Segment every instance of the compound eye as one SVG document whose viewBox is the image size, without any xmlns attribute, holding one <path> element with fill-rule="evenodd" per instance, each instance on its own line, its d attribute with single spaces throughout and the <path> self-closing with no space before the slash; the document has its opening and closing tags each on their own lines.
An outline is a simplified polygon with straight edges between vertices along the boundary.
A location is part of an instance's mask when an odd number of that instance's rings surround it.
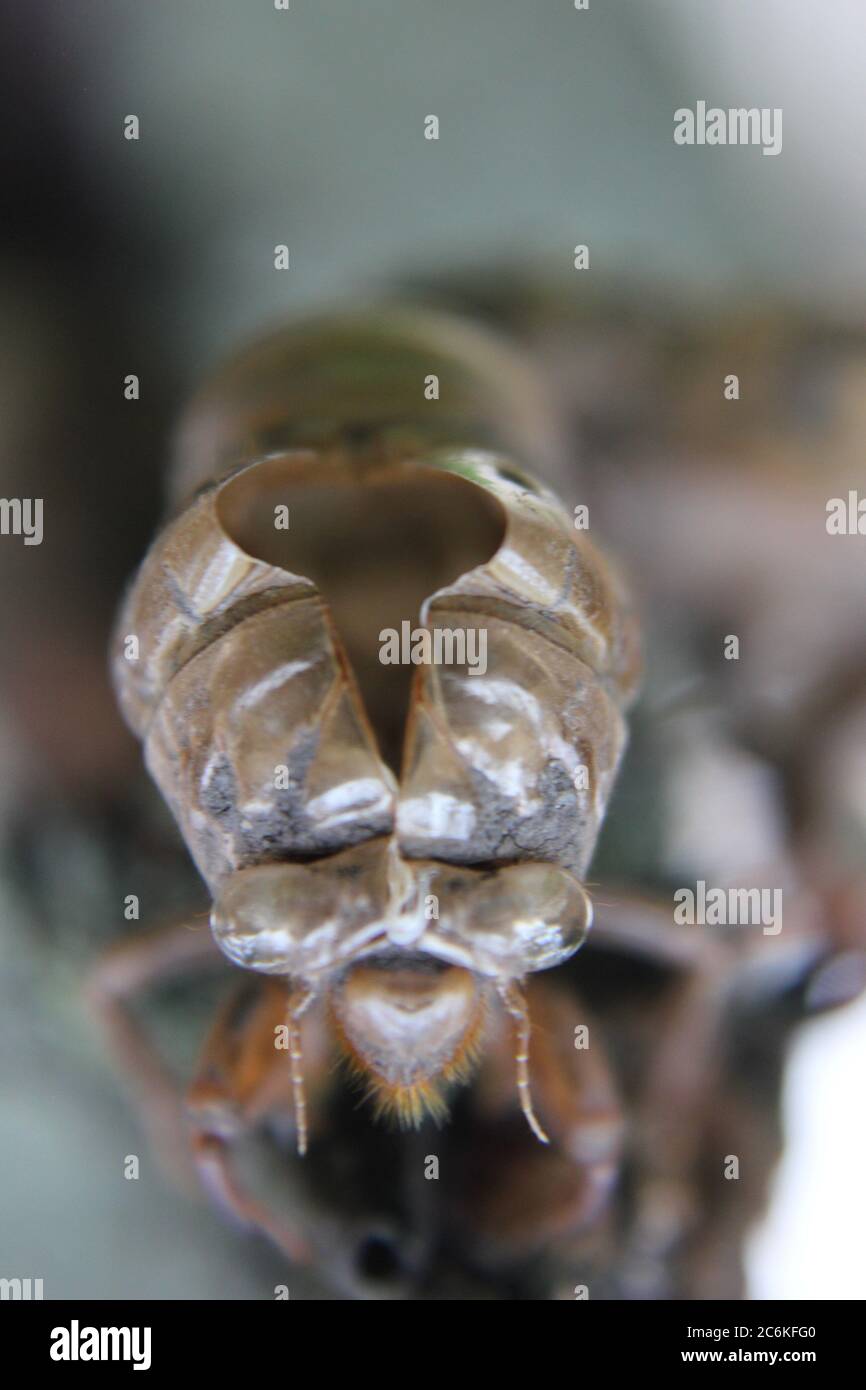
<svg viewBox="0 0 866 1390">
<path fill-rule="evenodd" d="M 472 955 L 475 967 L 483 973 L 521 975 L 526 972 L 550 968 L 569 958 L 582 945 L 592 920 L 591 901 L 576 877 L 560 866 L 546 863 L 530 862 L 505 866 L 488 872 L 469 869 L 442 869 L 432 880 L 431 889 L 439 899 L 438 935 L 458 942 Z"/>
<path fill-rule="evenodd" d="M 220 949 L 237 964 L 269 974 L 309 976 L 349 961 L 384 934 L 391 888 L 388 875 L 392 872 L 386 840 L 375 840 L 311 863 L 270 863 L 239 870 L 227 880 L 214 906 L 210 924 Z"/>
</svg>

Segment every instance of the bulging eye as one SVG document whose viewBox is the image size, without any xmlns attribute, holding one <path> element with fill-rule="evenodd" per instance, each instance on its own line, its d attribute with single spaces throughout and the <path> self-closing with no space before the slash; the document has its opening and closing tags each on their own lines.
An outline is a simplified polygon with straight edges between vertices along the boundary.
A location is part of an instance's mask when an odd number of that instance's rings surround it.
<svg viewBox="0 0 866 1390">
<path fill-rule="evenodd" d="M 337 967 L 384 937 L 391 903 L 405 873 L 388 840 L 376 839 L 329 857 L 306 863 L 268 863 L 239 870 L 228 878 L 215 903 L 211 918 L 212 930 L 221 949 L 235 963 L 267 974 L 308 976 Z"/>
<path fill-rule="evenodd" d="M 504 866 L 490 872 L 468 869 L 443 868 L 432 876 L 429 891 L 438 897 L 438 919 L 430 936 L 430 950 L 449 958 L 451 946 L 471 954 L 475 969 L 486 974 L 505 976 L 550 968 L 569 958 L 581 945 L 591 924 L 592 912 L 590 899 L 576 877 L 558 865 L 534 861 Z"/>
</svg>

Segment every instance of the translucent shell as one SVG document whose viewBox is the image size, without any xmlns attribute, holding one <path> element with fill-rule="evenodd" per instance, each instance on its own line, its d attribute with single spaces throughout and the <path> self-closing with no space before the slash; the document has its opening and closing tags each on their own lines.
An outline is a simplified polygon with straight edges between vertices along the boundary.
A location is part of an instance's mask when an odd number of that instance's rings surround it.
<svg viewBox="0 0 866 1390">
<path fill-rule="evenodd" d="M 578 533 L 554 496 L 497 459 L 476 454 L 459 459 L 463 474 L 494 494 L 508 518 L 503 543 L 491 560 L 427 600 L 422 614 L 429 627 L 483 627 L 487 640 L 487 669 L 483 675 L 455 667 L 430 665 L 420 673 L 411 714 L 397 817 L 398 839 L 407 855 L 468 863 L 529 858 L 559 862 L 582 875 L 591 856 L 625 741 L 622 707 L 632 694 L 637 671 L 636 634 L 623 594 L 595 548 Z"/>
<path fill-rule="evenodd" d="M 590 912 L 578 879 L 589 862 L 625 741 L 624 710 L 637 678 L 637 629 L 618 579 L 551 492 L 523 472 L 504 449 L 525 456 L 543 413 L 521 366 L 485 340 L 426 320 L 396 315 L 296 330 L 269 340 L 203 394 L 186 423 L 174 488 L 182 508 L 158 536 L 127 596 L 116 630 L 113 665 L 120 703 L 215 901 L 214 933 L 231 959 L 263 971 L 314 976 L 380 950 L 407 949 L 503 978 L 556 964 L 578 947 Z M 374 733 L 376 710 L 368 710 L 324 594 L 310 578 L 256 556 L 241 535 L 238 498 L 268 493 L 281 478 L 320 476 L 372 487 L 384 479 L 448 478 L 455 516 L 477 495 L 498 527 L 495 554 L 432 592 L 407 619 L 429 629 L 484 631 L 485 667 L 424 664 L 415 671 L 399 776 L 388 766 Z M 423 400 L 424 366 L 453 385 L 451 404 Z M 326 532 L 334 517 L 326 503 L 311 524 Z M 423 917 L 424 899 L 439 901 L 438 919 Z"/>
<path fill-rule="evenodd" d="M 511 978 L 559 964 L 579 947 L 592 919 L 589 900 L 574 876 L 553 863 L 523 863 L 486 871 L 404 859 L 391 837 L 374 840 L 312 863 L 273 863 L 245 869 L 231 876 L 213 908 L 212 927 L 220 947 L 235 963 L 269 974 L 299 976 L 308 981 L 371 956 L 386 959 L 401 952 L 414 961 L 421 954 L 495 978 Z"/>
<path fill-rule="evenodd" d="M 144 741 L 147 764 L 178 823 L 189 850 L 212 892 L 235 868 L 273 858 L 325 854 L 392 828 L 396 781 L 381 759 L 320 594 L 311 582 L 250 558 L 224 532 L 217 510 L 219 487 L 209 489 L 164 530 L 149 554 L 120 615 L 114 670 L 121 706 L 132 728 Z M 125 634 L 139 636 L 139 660 L 128 661 L 122 651 Z"/>
</svg>

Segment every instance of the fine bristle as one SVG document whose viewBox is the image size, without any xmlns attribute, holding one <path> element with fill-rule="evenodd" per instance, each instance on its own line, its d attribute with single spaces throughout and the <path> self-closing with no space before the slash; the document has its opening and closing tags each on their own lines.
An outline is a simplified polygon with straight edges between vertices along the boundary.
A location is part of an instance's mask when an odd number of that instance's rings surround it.
<svg viewBox="0 0 866 1390">
<path fill-rule="evenodd" d="M 387 1084 L 368 1072 L 366 1077 L 367 1085 L 367 1097 L 374 1103 L 374 1116 L 377 1121 L 384 1118 L 396 1120 L 401 1129 L 419 1128 L 428 1115 L 438 1125 L 444 1122 L 448 1115 L 448 1106 L 440 1087 L 434 1080 L 405 1086 Z"/>
<path fill-rule="evenodd" d="M 438 1126 L 447 1119 L 449 1108 L 446 1096 L 447 1089 L 454 1084 L 464 1084 L 470 1079 L 482 1055 L 486 1012 L 485 1000 L 481 999 L 456 1054 L 436 1073 L 408 1084 L 393 1083 L 380 1076 L 359 1053 L 345 1033 L 338 1017 L 333 1016 L 334 1031 L 341 1048 L 342 1057 L 352 1077 L 364 1086 L 364 1099 L 372 1102 L 376 1121 L 385 1118 L 395 1121 L 403 1129 L 419 1128 L 425 1118 L 430 1117 Z"/>
</svg>

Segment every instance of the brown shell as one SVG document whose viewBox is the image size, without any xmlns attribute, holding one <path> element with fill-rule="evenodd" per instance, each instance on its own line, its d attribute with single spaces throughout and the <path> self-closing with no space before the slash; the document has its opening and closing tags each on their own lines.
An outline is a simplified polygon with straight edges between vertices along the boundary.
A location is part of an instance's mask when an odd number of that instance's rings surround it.
<svg viewBox="0 0 866 1390">
<path fill-rule="evenodd" d="M 474 864 L 531 859 L 555 862 L 582 875 L 590 858 L 625 740 L 624 709 L 638 676 L 636 628 L 618 580 L 553 495 L 507 458 L 466 437 L 473 415 L 464 408 L 449 430 L 427 442 L 420 424 L 402 425 L 398 444 L 378 400 L 379 435 L 314 438 L 311 451 L 293 418 L 283 433 L 298 447 L 236 465 L 234 440 L 242 439 L 243 394 L 234 396 L 220 437 L 210 392 L 183 432 L 198 450 L 176 491 L 185 496 L 206 470 L 202 440 L 209 438 L 216 470 L 232 457 L 231 471 L 207 482 L 157 538 L 129 592 L 117 625 L 112 667 L 124 716 L 144 743 L 148 764 L 212 893 L 234 869 L 268 861 L 325 856 L 365 840 L 395 833 L 404 857 Z M 435 470 L 474 486 L 495 502 L 503 520 L 504 538 L 492 558 L 428 597 L 420 619 L 432 627 L 485 629 L 488 667 L 483 675 L 458 666 L 424 666 L 416 672 L 400 781 L 384 763 L 324 597 L 312 581 L 248 554 L 228 532 L 220 505 L 225 489 L 242 473 L 249 481 L 344 456 L 360 481 L 382 469 Z M 297 362 L 304 335 L 294 330 L 270 356 Z M 406 321 L 398 320 L 388 345 L 392 358 Z M 125 638 L 138 637 L 138 660 L 127 659 Z M 267 392 L 272 427 L 276 387 L 271 374 Z M 580 766 L 588 769 L 588 790 L 575 786 Z M 319 328 L 315 349 L 324 353 L 328 336 Z M 416 334 L 412 351 L 423 361 Z M 276 770 L 289 770 L 279 786 Z"/>
</svg>

